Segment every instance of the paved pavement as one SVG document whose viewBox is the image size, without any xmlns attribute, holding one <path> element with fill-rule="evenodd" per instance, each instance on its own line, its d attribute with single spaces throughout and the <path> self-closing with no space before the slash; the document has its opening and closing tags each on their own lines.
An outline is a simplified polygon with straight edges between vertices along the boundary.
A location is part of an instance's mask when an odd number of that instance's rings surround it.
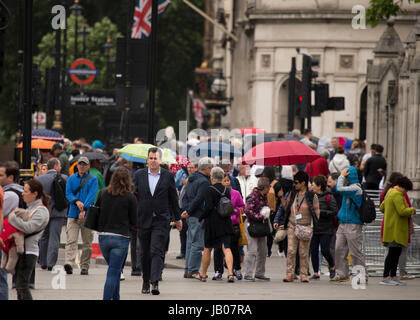
<svg viewBox="0 0 420 320">
<path fill-rule="evenodd" d="M 177 230 L 172 230 L 170 247 L 166 259 L 166 267 L 163 274 L 163 280 L 159 286 L 161 292 L 160 296 L 144 295 L 140 293 L 142 278 L 131 276 L 131 269 L 129 256 L 124 272 L 126 279 L 121 282 L 120 294 L 122 300 L 247 300 L 287 300 L 294 299 L 303 300 L 307 299 L 332 300 L 359 300 L 380 299 L 407 300 L 420 299 L 420 278 L 408 281 L 406 286 L 386 287 L 379 285 L 381 277 L 371 277 L 365 289 L 354 290 L 350 282 L 339 284 L 330 284 L 327 276 L 322 276 L 320 281 L 312 281 L 308 284 L 298 282 L 292 283 L 283 283 L 286 263 L 285 259 L 274 252 L 272 257 L 267 259 L 266 270 L 266 276 L 271 278 L 271 282 L 253 282 L 237 281 L 233 284 L 226 281 L 226 273 L 223 281 L 213 281 L 209 279 L 205 284 L 194 279 L 183 279 L 183 272 L 184 260 L 179 260 L 175 258 L 179 251 L 179 236 Z M 80 269 L 75 269 L 73 275 L 62 275 L 64 289 L 60 289 L 59 274 L 37 268 L 35 288 L 32 292 L 34 299 L 39 300 L 97 300 L 102 299 L 103 287 L 105 283 L 107 268 L 102 258 L 93 259 L 88 276 L 80 276 Z M 64 248 L 60 249 L 58 265 L 64 265 Z M 16 290 L 10 290 L 10 300 L 16 300 Z M 211 265 L 209 271 L 209 278 L 213 276 L 213 266 Z M 61 242 L 65 243 L 65 231 L 63 233 Z M 9 286 L 12 279 L 9 275 Z"/>
</svg>

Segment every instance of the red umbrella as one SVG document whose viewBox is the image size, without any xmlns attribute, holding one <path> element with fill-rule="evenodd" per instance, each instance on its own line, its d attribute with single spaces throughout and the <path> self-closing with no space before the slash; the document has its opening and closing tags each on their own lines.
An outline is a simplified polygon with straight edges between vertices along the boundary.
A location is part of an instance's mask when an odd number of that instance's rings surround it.
<svg viewBox="0 0 420 320">
<path fill-rule="evenodd" d="M 271 165 L 288 165 L 311 162 L 321 157 L 317 152 L 299 141 L 290 140 L 292 141 L 276 141 L 259 144 L 248 151 L 242 158 L 243 163 L 248 164 L 254 164 L 270 166 Z"/>
<path fill-rule="evenodd" d="M 241 131 L 242 134 L 253 134 L 262 133 L 266 133 L 266 131 L 264 129 L 251 127 L 249 128 L 242 128 Z"/>
<path fill-rule="evenodd" d="M 171 164 L 170 167 L 170 171 L 175 174 L 178 171 L 183 167 L 187 167 L 190 162 L 189 161 L 187 157 L 183 155 L 179 155 L 175 156 L 177 163 L 178 164 Z"/>
</svg>

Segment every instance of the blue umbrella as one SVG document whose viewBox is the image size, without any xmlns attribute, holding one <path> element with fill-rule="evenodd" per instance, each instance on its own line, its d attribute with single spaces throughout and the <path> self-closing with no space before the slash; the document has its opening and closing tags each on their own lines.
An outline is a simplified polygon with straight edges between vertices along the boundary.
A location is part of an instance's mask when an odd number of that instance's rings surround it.
<svg viewBox="0 0 420 320">
<path fill-rule="evenodd" d="M 56 131 L 48 129 L 35 129 L 33 130 L 32 131 L 32 138 L 34 139 L 38 139 L 53 140 L 62 141 L 63 139 L 60 133 Z"/>
<path fill-rule="evenodd" d="M 217 156 L 221 157 L 224 155 L 229 154 L 232 156 L 237 157 L 241 157 L 242 155 L 240 151 L 231 145 L 221 142 L 203 142 L 194 147 L 190 148 L 195 152 L 197 156 L 206 156 L 213 157 Z"/>
</svg>

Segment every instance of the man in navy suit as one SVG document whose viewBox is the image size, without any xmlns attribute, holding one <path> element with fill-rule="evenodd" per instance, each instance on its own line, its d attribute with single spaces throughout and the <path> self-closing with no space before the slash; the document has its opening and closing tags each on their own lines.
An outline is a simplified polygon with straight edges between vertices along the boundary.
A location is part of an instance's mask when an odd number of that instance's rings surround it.
<svg viewBox="0 0 420 320">
<path fill-rule="evenodd" d="M 134 180 L 138 193 L 138 229 L 141 248 L 141 259 L 143 271 L 143 284 L 142 293 L 146 294 L 150 292 L 150 284 L 152 284 L 152 295 L 159 295 L 158 283 L 164 263 L 165 247 L 172 212 L 174 216 L 175 224 L 179 232 L 182 228 L 181 213 L 178 202 L 178 195 L 176 190 L 174 178 L 171 172 L 160 167 L 162 159 L 162 153 L 160 149 L 156 148 L 151 148 L 148 152 L 148 168 L 141 169 L 136 172 L 134 176 Z"/>
</svg>

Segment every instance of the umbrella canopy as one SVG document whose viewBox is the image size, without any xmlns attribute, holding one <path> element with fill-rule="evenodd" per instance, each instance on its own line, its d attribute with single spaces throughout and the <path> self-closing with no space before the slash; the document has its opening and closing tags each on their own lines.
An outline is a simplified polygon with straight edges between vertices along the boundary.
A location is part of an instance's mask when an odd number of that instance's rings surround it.
<svg viewBox="0 0 420 320">
<path fill-rule="evenodd" d="M 242 134 L 253 134 L 262 133 L 266 133 L 266 131 L 265 130 L 260 128 L 251 127 L 249 128 L 242 128 L 241 131 Z"/>
<path fill-rule="evenodd" d="M 32 130 L 32 139 L 41 139 L 57 141 L 63 141 L 63 139 L 60 133 L 56 131 L 48 129 L 36 129 Z"/>
<path fill-rule="evenodd" d="M 149 144 L 131 144 L 126 146 L 118 151 L 121 157 L 131 162 L 146 163 L 148 156 L 148 150 L 151 148 L 157 148 L 156 146 Z M 172 153 L 172 150 L 168 149 L 161 150 L 162 152 L 162 163 L 171 164 L 175 164 L 177 163 Z"/>
<path fill-rule="evenodd" d="M 321 157 L 317 152 L 300 142 L 291 140 L 292 141 L 276 141 L 263 143 L 256 146 L 251 149 L 243 156 L 242 161 L 247 164 L 256 164 L 269 166 L 272 165 L 288 165 L 312 162 L 313 161 Z"/>
<path fill-rule="evenodd" d="M 79 160 L 80 157 L 87 157 L 89 161 L 99 160 L 100 161 L 105 161 L 107 160 L 106 156 L 102 153 L 98 152 L 85 152 L 87 153 L 80 154 L 76 156 L 72 159 L 72 163 Z"/>
<path fill-rule="evenodd" d="M 190 153 L 192 149 L 198 157 L 199 156 L 206 156 L 213 157 L 218 156 L 222 157 L 225 154 L 229 154 L 234 156 L 235 157 L 241 157 L 242 155 L 240 151 L 231 145 L 226 143 L 220 142 L 203 142 L 194 147 L 193 146 L 189 152 Z"/>
<path fill-rule="evenodd" d="M 31 148 L 34 149 L 46 149 L 51 150 L 53 145 L 57 142 L 40 139 L 33 139 L 31 142 Z M 18 148 L 22 148 L 23 146 L 23 142 L 21 142 L 18 146 Z"/>
<path fill-rule="evenodd" d="M 170 171 L 175 174 L 178 171 L 183 167 L 187 167 L 189 164 L 190 163 L 187 157 L 183 155 L 178 155 L 174 157 L 177 162 L 177 164 L 171 164 L 170 167 Z"/>
<path fill-rule="evenodd" d="M 125 155 L 134 158 L 139 158 L 145 160 L 148 158 L 148 150 L 151 148 L 157 148 L 156 146 L 149 144 L 129 144 L 118 151 L 121 155 Z M 147 161 L 145 161 L 141 163 L 145 163 Z M 130 160 L 126 159 L 126 160 L 131 161 L 133 160 Z M 135 162 L 140 162 L 138 161 L 132 161 Z"/>
</svg>

